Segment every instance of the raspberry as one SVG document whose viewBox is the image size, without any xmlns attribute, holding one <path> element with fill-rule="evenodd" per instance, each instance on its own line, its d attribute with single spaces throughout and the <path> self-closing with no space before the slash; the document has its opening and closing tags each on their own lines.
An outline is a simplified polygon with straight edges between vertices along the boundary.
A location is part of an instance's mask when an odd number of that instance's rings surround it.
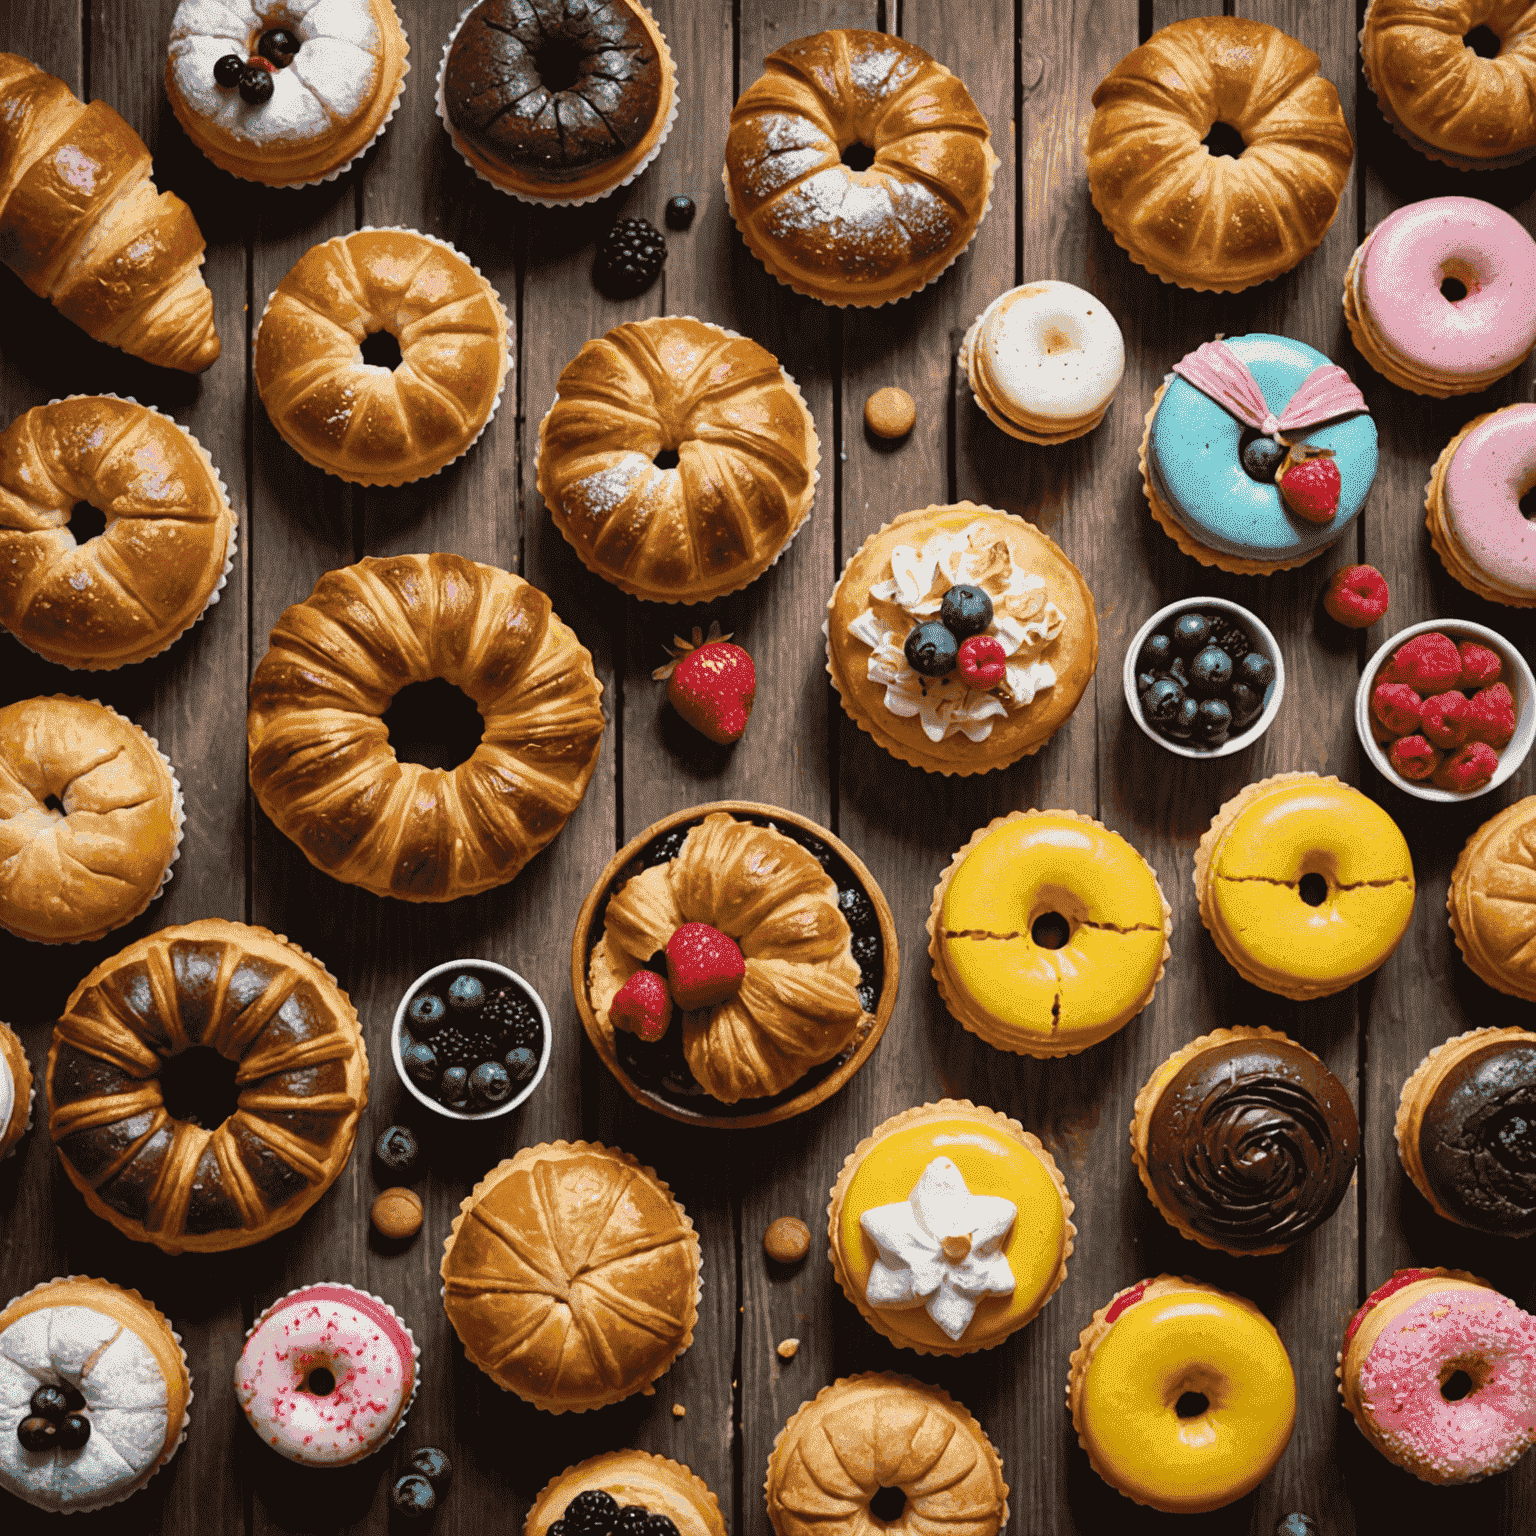
<svg viewBox="0 0 1536 1536">
<path fill-rule="evenodd" d="M 1471 741 L 1485 743 L 1493 748 L 1501 748 L 1508 744 L 1516 728 L 1516 713 L 1513 698 L 1506 684 L 1499 682 L 1482 689 L 1473 696 L 1468 709 L 1466 736 Z"/>
<path fill-rule="evenodd" d="M 1438 748 L 1452 748 L 1460 745 L 1466 740 L 1469 714 L 1469 700 L 1459 690 L 1436 695 L 1424 701 L 1421 719 L 1422 734 Z"/>
<path fill-rule="evenodd" d="M 1420 734 L 1401 737 L 1394 741 L 1388 753 L 1389 761 L 1394 769 L 1406 779 L 1417 781 L 1428 778 L 1440 764 L 1443 755 Z"/>
<path fill-rule="evenodd" d="M 1462 665 L 1461 686 L 1464 691 L 1474 692 L 1499 680 L 1502 672 L 1502 661 L 1496 652 L 1475 642 L 1463 641 L 1458 648 Z"/>
<path fill-rule="evenodd" d="M 1498 766 L 1498 754 L 1486 742 L 1472 741 L 1463 746 L 1444 760 L 1433 774 L 1434 783 L 1442 788 L 1463 793 L 1479 789 L 1490 782 Z"/>
<path fill-rule="evenodd" d="M 1441 632 L 1427 632 L 1416 636 L 1397 649 L 1389 661 L 1390 673 L 1379 680 L 1405 683 L 1423 696 L 1441 693 L 1456 687 L 1461 678 L 1462 660 L 1456 645 Z"/>
<path fill-rule="evenodd" d="M 1385 615 L 1389 605 L 1390 596 L 1385 577 L 1371 565 L 1352 565 L 1341 569 L 1332 577 L 1323 599 L 1325 611 L 1336 621 L 1350 628 L 1365 628 Z"/>
<path fill-rule="evenodd" d="M 1414 689 L 1401 682 L 1378 683 L 1372 694 L 1371 711 L 1393 735 L 1406 735 L 1417 729 L 1420 724 L 1423 702 Z"/>
</svg>

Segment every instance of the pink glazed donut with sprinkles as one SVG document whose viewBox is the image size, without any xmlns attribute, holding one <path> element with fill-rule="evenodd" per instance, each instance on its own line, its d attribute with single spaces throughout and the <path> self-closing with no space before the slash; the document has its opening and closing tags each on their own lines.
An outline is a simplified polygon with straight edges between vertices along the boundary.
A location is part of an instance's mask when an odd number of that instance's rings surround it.
<svg viewBox="0 0 1536 1536">
<path fill-rule="evenodd" d="M 1482 390 L 1520 365 L 1536 345 L 1536 241 L 1510 213 L 1479 199 L 1449 196 L 1406 205 L 1379 223 L 1353 255 L 1345 283 L 1344 311 L 1360 355 L 1391 382 L 1416 393 L 1443 398 Z"/>
<path fill-rule="evenodd" d="M 235 1369 L 236 1394 L 256 1434 L 285 1458 L 312 1467 L 339 1467 L 358 1461 L 379 1449 L 401 1428 L 417 1389 L 419 1353 L 411 1332 L 390 1306 L 379 1298 L 341 1283 L 321 1283 L 293 1291 L 268 1308 L 250 1329 Z"/>
<path fill-rule="evenodd" d="M 1440 1484 L 1464 1484 L 1508 1470 L 1536 1439 L 1536 1319 L 1484 1281 L 1459 1270 L 1402 1269 L 1366 1299 L 1347 1327 L 1338 1371 L 1343 1399 L 1365 1436 L 1392 1462 L 1425 1481 Z"/>
</svg>

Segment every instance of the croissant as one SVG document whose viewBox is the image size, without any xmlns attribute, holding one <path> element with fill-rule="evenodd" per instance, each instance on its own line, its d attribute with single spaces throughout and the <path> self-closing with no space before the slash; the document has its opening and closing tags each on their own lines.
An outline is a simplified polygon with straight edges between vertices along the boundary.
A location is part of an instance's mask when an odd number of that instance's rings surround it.
<svg viewBox="0 0 1536 1536">
<path fill-rule="evenodd" d="M 81 103 L 64 83 L 16 54 L 0 53 L 0 257 L 25 283 L 93 338 L 159 365 L 198 373 L 220 355 L 211 294 L 200 274 L 205 242 L 188 206 L 174 194 L 158 192 L 151 178 L 151 152 L 126 120 L 105 102 Z"/>
</svg>

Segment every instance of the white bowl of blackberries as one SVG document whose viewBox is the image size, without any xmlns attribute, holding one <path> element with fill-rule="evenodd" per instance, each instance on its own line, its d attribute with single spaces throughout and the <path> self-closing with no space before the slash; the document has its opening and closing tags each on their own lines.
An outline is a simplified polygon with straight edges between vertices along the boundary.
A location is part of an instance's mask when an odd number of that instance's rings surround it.
<svg viewBox="0 0 1536 1536">
<path fill-rule="evenodd" d="M 397 1073 L 410 1093 L 435 1112 L 449 1119 L 482 1120 L 504 1114 L 524 1103 L 541 1081 L 548 1064 L 552 1034 L 550 1018 L 540 995 L 520 975 L 492 961 L 470 959 L 445 962 L 423 973 L 406 992 L 397 1008 L 392 1033 L 392 1054 Z"/>
<path fill-rule="evenodd" d="M 1203 596 L 1183 599 L 1154 613 L 1138 631 L 1126 652 L 1123 671 L 1124 693 L 1132 715 L 1144 733 L 1168 751 L 1187 758 L 1221 757 L 1243 750 L 1259 738 L 1276 716 L 1286 682 L 1283 659 L 1275 636 L 1251 611 L 1224 599 Z"/>
</svg>

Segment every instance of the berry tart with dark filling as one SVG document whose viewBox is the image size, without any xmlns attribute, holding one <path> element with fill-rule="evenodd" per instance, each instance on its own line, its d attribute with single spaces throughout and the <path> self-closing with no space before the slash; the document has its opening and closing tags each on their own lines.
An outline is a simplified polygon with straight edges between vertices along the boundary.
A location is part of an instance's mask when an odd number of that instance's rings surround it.
<svg viewBox="0 0 1536 1536">
<path fill-rule="evenodd" d="M 476 173 L 503 191 L 530 201 L 579 202 L 601 197 L 636 176 L 657 153 L 676 115 L 675 71 L 666 40 L 648 10 L 634 0 L 591 0 L 583 6 L 560 0 L 483 0 L 465 13 L 446 47 L 438 85 L 438 109 L 456 149 Z"/>
<path fill-rule="evenodd" d="M 596 1456 L 565 1470 L 540 1492 L 524 1525 L 524 1536 L 727 1536 L 717 1500 L 706 1484 L 687 1467 L 663 1457 L 636 1450 L 620 1450 Z"/>
</svg>

